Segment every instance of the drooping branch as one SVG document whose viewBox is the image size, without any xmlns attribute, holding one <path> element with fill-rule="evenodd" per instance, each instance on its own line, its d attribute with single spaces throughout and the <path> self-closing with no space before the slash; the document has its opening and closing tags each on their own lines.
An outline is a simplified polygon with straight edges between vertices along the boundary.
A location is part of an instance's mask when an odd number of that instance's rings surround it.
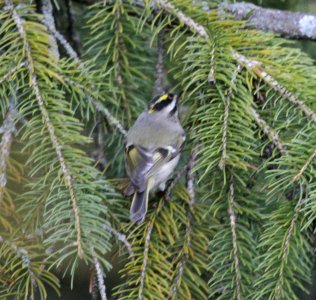
<svg viewBox="0 0 316 300">
<path fill-rule="evenodd" d="M 260 67 L 261 63 L 255 60 L 251 60 L 237 52 L 233 51 L 233 56 L 240 65 L 244 65 L 255 73 L 261 78 L 269 85 L 281 94 L 285 98 L 290 101 L 293 105 L 299 107 L 304 114 L 316 124 L 316 113 L 311 110 L 302 100 L 300 100 L 293 94 L 286 89 L 275 79 Z M 179 21 L 189 27 L 192 32 L 196 33 L 202 37 L 206 39 L 211 39 L 205 28 L 201 25 L 188 16 L 186 15 L 172 4 L 166 0 L 157 0 L 156 2 L 158 6 L 165 10 L 179 19 Z"/>
<path fill-rule="evenodd" d="M 6 239 L 1 236 L 0 237 L 0 244 L 5 244 L 9 247 L 20 257 L 23 262 L 23 263 L 26 268 L 31 280 L 32 285 L 37 288 L 36 277 L 32 268 L 31 264 L 31 260 L 27 250 L 24 248 L 18 246 L 13 242 Z"/>
<path fill-rule="evenodd" d="M 298 181 L 301 177 L 304 172 L 311 163 L 316 157 L 316 148 L 313 152 L 302 167 L 298 173 L 294 176 L 293 181 Z"/>
<path fill-rule="evenodd" d="M 77 237 L 77 251 L 79 258 L 83 258 L 83 251 L 81 238 L 81 234 L 80 219 L 79 210 L 76 196 L 73 184 L 73 179 L 65 161 L 64 156 L 62 152 L 62 146 L 57 136 L 56 136 L 54 127 L 51 121 L 43 99 L 41 93 L 40 88 L 38 82 L 37 76 L 34 69 L 34 61 L 33 61 L 31 49 L 23 23 L 21 18 L 16 11 L 13 6 L 11 0 L 5 0 L 6 5 L 11 8 L 12 16 L 24 46 L 24 50 L 26 54 L 27 58 L 27 66 L 31 82 L 31 86 L 35 95 L 35 98 L 39 107 L 45 125 L 49 134 L 51 141 L 56 153 L 62 172 L 64 176 L 65 183 L 69 191 L 72 207 L 74 213 L 75 221 L 75 226 Z"/>
<path fill-rule="evenodd" d="M 230 182 L 230 192 L 229 207 L 228 212 L 230 220 L 231 231 L 232 235 L 233 250 L 234 266 L 235 278 L 237 297 L 238 300 L 241 300 L 241 280 L 239 267 L 238 248 L 237 241 L 236 228 L 236 224 L 235 203 L 235 195 L 234 180 L 232 175 Z"/>
<path fill-rule="evenodd" d="M 150 244 L 151 235 L 153 227 L 154 217 L 149 224 L 148 224 L 145 238 L 145 242 L 144 251 L 143 255 L 144 255 L 143 261 L 141 269 L 140 280 L 140 285 L 138 295 L 138 300 L 142 300 L 144 297 L 143 292 L 144 294 L 144 287 L 146 274 L 148 261 L 149 244 Z"/>
<path fill-rule="evenodd" d="M 286 148 L 282 142 L 281 141 L 278 135 L 266 122 L 266 121 L 262 119 L 257 111 L 253 108 L 251 108 L 251 112 L 254 119 L 257 124 L 263 132 L 277 148 L 281 153 L 281 154 L 285 155 L 286 153 Z"/>
<path fill-rule="evenodd" d="M 284 269 L 287 265 L 287 258 L 289 254 L 289 252 L 290 242 L 293 236 L 296 223 L 297 220 L 301 209 L 303 204 L 303 199 L 305 198 L 301 195 L 299 200 L 296 205 L 294 212 L 292 216 L 289 228 L 285 238 L 285 241 L 281 250 L 281 264 L 279 270 L 278 278 L 276 282 L 275 289 L 275 299 L 277 300 L 281 299 L 282 295 L 283 277 Z"/>
<path fill-rule="evenodd" d="M 3 198 L 3 191 L 6 185 L 7 181 L 7 161 L 9 157 L 13 136 L 15 132 L 15 120 L 17 113 L 16 109 L 12 103 L 10 103 L 10 105 L 9 110 L 2 126 L 1 127 L 1 131 L 3 131 L 3 133 L 0 144 L 0 206 L 1 206 Z"/>
<path fill-rule="evenodd" d="M 299 99 L 293 94 L 284 87 L 274 78 L 265 71 L 263 69 L 260 62 L 253 60 L 251 60 L 242 55 L 238 53 L 234 52 L 233 55 L 236 60 L 241 64 L 252 70 L 253 72 L 276 91 L 295 106 L 301 110 L 310 120 L 316 124 L 316 113 L 309 108 L 303 101 Z"/>
<path fill-rule="evenodd" d="M 223 125 L 222 146 L 222 154 L 221 158 L 219 162 L 219 169 L 224 170 L 228 156 L 227 153 L 227 142 L 228 124 L 230 105 L 230 99 L 233 93 L 233 86 L 234 86 L 237 79 L 237 77 L 242 67 L 238 64 L 236 69 L 235 70 L 231 79 L 230 84 L 231 84 L 227 91 L 227 93 L 225 97 L 225 103 L 224 114 Z"/>
<path fill-rule="evenodd" d="M 311 14 L 299 12 L 293 12 L 275 9 L 262 8 L 251 3 L 242 2 L 240 3 L 235 3 L 231 4 L 223 3 L 220 7 L 220 11 L 233 14 L 237 20 L 246 20 L 249 27 L 260 30 L 273 32 L 282 36 L 289 38 L 301 38 L 316 40 L 316 14 Z"/>
<path fill-rule="evenodd" d="M 190 207 L 188 210 L 187 218 L 185 235 L 182 248 L 180 251 L 180 260 L 177 264 L 175 274 L 172 285 L 169 295 L 169 299 L 177 299 L 179 289 L 184 271 L 187 263 L 189 259 L 189 254 L 187 249 L 190 248 L 191 244 L 193 219 L 192 212 L 194 210 L 194 206 L 196 198 L 195 193 L 195 176 L 194 169 L 196 161 L 196 147 L 193 147 L 189 161 L 186 167 L 187 173 L 187 188 L 189 196 L 189 203 Z"/>
<path fill-rule="evenodd" d="M 0 84 L 2 84 L 4 82 L 13 75 L 16 71 L 25 66 L 26 66 L 26 62 L 22 62 L 22 63 L 14 67 L 8 72 L 3 76 L 0 79 Z"/>
<path fill-rule="evenodd" d="M 58 32 L 54 26 L 51 26 L 51 23 L 45 21 L 44 23 L 48 28 L 50 32 L 51 32 L 64 48 L 69 56 L 70 57 L 74 59 L 78 64 L 79 67 L 84 70 L 84 65 L 80 59 L 79 59 L 78 55 L 75 50 L 74 50 L 70 44 L 62 34 Z M 106 117 L 110 124 L 116 128 L 119 132 L 125 136 L 126 136 L 127 132 L 123 127 L 119 120 L 116 119 L 103 104 L 94 98 L 89 97 L 91 98 L 90 99 L 97 110 L 102 113 Z M 76 83 L 71 81 L 70 83 L 72 84 L 76 84 L 82 91 L 86 91 L 84 87 L 79 85 Z M 69 81 L 68 78 L 65 78 L 66 81 Z"/>
</svg>

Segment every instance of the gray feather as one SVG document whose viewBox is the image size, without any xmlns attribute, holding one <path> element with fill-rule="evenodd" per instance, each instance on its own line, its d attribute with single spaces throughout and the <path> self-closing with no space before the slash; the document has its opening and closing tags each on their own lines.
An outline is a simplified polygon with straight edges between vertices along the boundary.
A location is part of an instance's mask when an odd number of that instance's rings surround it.
<svg viewBox="0 0 316 300">
<path fill-rule="evenodd" d="M 147 190 L 140 192 L 136 192 L 134 195 L 132 203 L 130 210 L 130 219 L 132 222 L 136 222 L 141 223 L 144 221 L 146 215 L 148 203 L 148 194 Z"/>
</svg>

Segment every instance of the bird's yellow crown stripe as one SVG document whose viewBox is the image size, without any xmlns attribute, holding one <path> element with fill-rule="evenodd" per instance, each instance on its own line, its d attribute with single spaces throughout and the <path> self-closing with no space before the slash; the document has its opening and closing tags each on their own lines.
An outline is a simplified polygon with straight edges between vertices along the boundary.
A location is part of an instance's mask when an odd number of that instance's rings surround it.
<svg viewBox="0 0 316 300">
<path fill-rule="evenodd" d="M 168 94 L 165 94 L 161 96 L 155 103 L 158 103 L 168 99 Z"/>
</svg>

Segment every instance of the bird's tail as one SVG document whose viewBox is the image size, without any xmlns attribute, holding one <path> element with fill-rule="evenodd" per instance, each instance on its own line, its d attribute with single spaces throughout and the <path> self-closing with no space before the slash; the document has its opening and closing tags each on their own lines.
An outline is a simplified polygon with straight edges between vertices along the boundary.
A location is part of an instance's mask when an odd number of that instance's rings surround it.
<svg viewBox="0 0 316 300">
<path fill-rule="evenodd" d="M 148 197 L 150 189 L 150 182 L 149 180 L 147 184 L 145 190 L 141 192 L 135 192 L 133 198 L 130 210 L 130 218 L 131 222 L 135 222 L 142 223 L 144 220 L 146 215 L 148 204 Z"/>
</svg>

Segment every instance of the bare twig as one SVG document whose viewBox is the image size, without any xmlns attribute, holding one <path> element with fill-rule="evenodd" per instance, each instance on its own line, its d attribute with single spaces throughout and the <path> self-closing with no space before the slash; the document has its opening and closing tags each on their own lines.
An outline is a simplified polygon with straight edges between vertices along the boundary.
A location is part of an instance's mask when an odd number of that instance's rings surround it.
<svg viewBox="0 0 316 300">
<path fill-rule="evenodd" d="M 284 268 L 287 264 L 288 250 L 290 245 L 290 241 L 293 235 L 294 230 L 297 219 L 298 219 L 299 213 L 302 207 L 304 198 L 305 197 L 301 196 L 296 206 L 293 214 L 288 232 L 285 238 L 285 242 L 283 247 L 282 248 L 281 264 L 279 274 L 278 280 L 277 280 L 275 288 L 275 299 L 277 300 L 281 299 L 282 294 L 281 291 L 283 283 L 283 276 Z"/>
<path fill-rule="evenodd" d="M 269 31 L 291 38 L 297 38 L 316 39 L 316 15 L 298 12 L 293 12 L 275 9 L 263 8 L 250 3 L 244 3 L 246 2 L 227 4 L 225 1 L 220 7 L 220 11 L 228 12 L 234 15 L 237 20 L 248 20 L 247 24 L 249 27 L 265 31 Z"/>
<path fill-rule="evenodd" d="M 2 127 L 1 128 L 3 131 L 3 135 L 0 144 L 0 206 L 1 206 L 3 198 L 3 192 L 5 185 L 6 187 L 7 179 L 7 161 L 9 157 L 12 140 L 16 129 L 15 128 L 15 121 L 17 114 L 17 112 L 13 104 L 14 103 L 10 103 L 9 110 L 5 119 Z"/>
<path fill-rule="evenodd" d="M 235 276 L 237 295 L 237 300 L 241 300 L 241 289 L 240 285 L 241 280 L 239 267 L 238 248 L 237 244 L 236 225 L 236 215 L 234 209 L 235 205 L 234 184 L 233 176 L 231 176 L 230 185 L 230 197 L 228 213 L 230 218 L 230 222 L 231 228 L 233 247 L 234 265 Z"/>
<path fill-rule="evenodd" d="M 106 230 L 107 230 L 113 234 L 116 239 L 122 242 L 125 246 L 127 250 L 132 261 L 136 260 L 135 259 L 133 250 L 131 245 L 129 241 L 127 240 L 126 235 L 123 234 L 118 231 L 117 230 L 110 226 L 105 224 L 104 226 Z"/>
<path fill-rule="evenodd" d="M 24 45 L 24 49 L 26 53 L 27 59 L 27 66 L 29 74 L 31 81 L 31 86 L 34 92 L 36 100 L 41 112 L 43 120 L 49 134 L 51 141 L 56 152 L 57 157 L 63 174 L 66 185 L 69 191 L 73 210 L 75 219 L 75 227 L 77 234 L 77 251 L 79 258 L 83 258 L 83 251 L 81 237 L 80 217 L 79 212 L 75 191 L 73 185 L 73 180 L 70 172 L 66 164 L 62 151 L 62 146 L 59 141 L 55 133 L 54 127 L 51 121 L 43 99 L 41 93 L 38 83 L 36 74 L 33 67 L 34 63 L 32 58 L 32 54 L 31 50 L 23 24 L 23 21 L 14 8 L 12 4 L 11 0 L 5 0 L 6 5 L 12 8 L 12 16 L 19 33 Z"/>
</svg>

